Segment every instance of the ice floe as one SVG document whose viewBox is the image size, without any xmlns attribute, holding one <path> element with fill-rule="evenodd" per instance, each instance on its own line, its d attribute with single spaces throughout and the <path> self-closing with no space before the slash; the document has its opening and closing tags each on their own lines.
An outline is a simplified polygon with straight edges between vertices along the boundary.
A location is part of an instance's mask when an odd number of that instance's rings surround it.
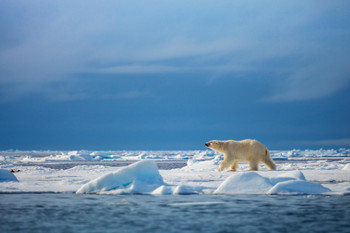
<svg viewBox="0 0 350 233">
<path fill-rule="evenodd" d="M 0 170 L 0 182 L 18 182 L 18 180 L 15 175 L 10 172 L 9 170 L 1 169 Z"/>
<path fill-rule="evenodd" d="M 77 194 L 96 193 L 107 193 L 107 191 L 112 191 L 115 193 L 146 193 L 151 192 L 160 186 L 164 184 L 162 176 L 159 173 L 157 166 L 155 162 L 151 160 L 143 160 L 122 168 L 116 172 L 106 174 L 100 177 L 85 184 L 76 192 Z"/>
<path fill-rule="evenodd" d="M 288 180 L 290 181 L 286 181 L 278 183 L 273 187 L 269 190 L 268 190 L 266 194 L 322 194 L 326 193 L 331 192 L 331 190 L 318 183 L 315 183 L 302 180 Z"/>
<path fill-rule="evenodd" d="M 67 151 L 23 151 L 13 150 L 0 152 L 0 165 L 1 173 L 0 192 L 68 192 L 108 194 L 135 193 L 162 195 L 207 194 L 331 194 L 350 194 L 350 149 L 310 150 L 271 151 L 272 158 L 276 161 L 278 169 L 274 171 L 268 171 L 262 164 L 257 172 L 248 172 L 249 164 L 240 162 L 238 172 L 218 172 L 217 168 L 223 158 L 222 154 L 207 150 L 201 151 L 89 151 L 85 150 Z M 14 174 L 10 173 L 10 169 L 21 170 Z M 20 182 L 7 182 L 12 180 Z M 177 166 L 170 166 L 177 163 Z"/>
<path fill-rule="evenodd" d="M 121 169 L 117 172 L 104 175 L 82 186 L 77 192 L 77 194 L 90 193 L 135 193 L 161 195 L 178 194 L 194 194 L 201 193 L 200 188 L 195 186 L 181 185 L 171 185 L 164 183 L 162 176 L 158 173 L 157 165 L 152 161 L 140 161 Z M 319 194 L 331 192 L 331 190 L 317 183 L 306 181 L 304 174 L 300 171 L 293 171 L 280 174 L 274 177 L 269 178 L 261 175 L 256 172 L 241 172 L 235 173 L 224 180 L 212 194 Z"/>
<path fill-rule="evenodd" d="M 262 176 L 255 172 L 238 173 L 231 176 L 224 181 L 214 192 L 214 194 L 321 194 L 326 193 L 332 191 L 318 183 L 310 182 L 306 181 L 304 176 L 302 172 L 297 171 L 295 172 L 290 172 L 281 174 L 276 177 L 269 178 Z"/>
<path fill-rule="evenodd" d="M 214 192 L 214 194 L 263 194 L 265 193 L 273 186 L 269 178 L 265 177 L 262 176 L 255 172 L 247 172 L 245 173 L 238 173 L 231 176 L 226 179 Z"/>
<path fill-rule="evenodd" d="M 198 193 L 195 189 L 194 191 L 194 187 L 183 185 L 174 186 L 168 185 L 162 185 L 153 191 L 151 194 L 156 195 L 172 195 L 170 194 L 177 195 L 185 195 L 194 194 L 198 194 Z"/>
<path fill-rule="evenodd" d="M 350 171 L 350 163 L 348 164 L 346 164 L 342 169 L 342 170 L 346 170 Z"/>
<path fill-rule="evenodd" d="M 55 161 L 85 160 L 89 161 L 91 160 L 95 161 L 114 160 L 131 160 L 164 159 L 168 160 L 175 159 L 211 160 L 216 156 L 220 156 L 221 154 L 212 150 L 171 151 L 92 151 L 84 150 L 62 151 L 31 151 L 10 150 L 6 151 L 0 151 L 0 163 L 36 162 Z M 350 156 L 350 149 L 339 148 L 341 149 L 300 150 L 298 149 L 288 150 L 270 150 L 271 158 L 280 160 L 285 159 L 302 159 L 334 157 L 341 157 L 345 158 Z"/>
</svg>

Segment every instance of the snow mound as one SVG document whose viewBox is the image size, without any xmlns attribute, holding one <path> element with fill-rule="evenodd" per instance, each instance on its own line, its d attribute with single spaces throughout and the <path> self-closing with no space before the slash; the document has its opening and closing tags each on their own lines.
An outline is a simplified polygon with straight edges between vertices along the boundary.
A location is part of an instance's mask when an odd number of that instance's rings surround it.
<svg viewBox="0 0 350 233">
<path fill-rule="evenodd" d="M 214 192 L 214 194 L 320 194 L 332 191 L 325 187 L 320 184 L 306 181 L 305 177 L 303 173 L 299 171 L 294 171 L 292 172 L 287 172 L 279 175 L 275 177 L 269 178 L 262 176 L 255 172 L 250 172 L 238 173 L 231 176 L 226 179 Z"/>
<path fill-rule="evenodd" d="M 13 174 L 9 171 L 4 169 L 0 169 L 0 182 L 9 182 L 11 181 L 18 182 L 18 180 L 14 174 Z"/>
<path fill-rule="evenodd" d="M 349 163 L 345 165 L 342 169 L 342 170 L 346 170 L 350 171 L 350 164 Z"/>
<path fill-rule="evenodd" d="M 322 184 L 315 183 L 299 180 L 292 180 L 283 182 L 277 184 L 266 193 L 269 194 L 320 194 L 328 192 L 331 192 L 331 190 L 321 185 Z"/>
<path fill-rule="evenodd" d="M 164 184 L 162 176 L 159 173 L 157 166 L 155 162 L 151 160 L 143 160 L 122 168 L 116 172 L 110 173 L 102 176 L 84 185 L 76 192 L 77 194 L 98 193 L 107 193 L 111 190 L 111 193 L 150 193 L 154 190 L 160 186 Z"/>
<path fill-rule="evenodd" d="M 269 178 L 264 177 L 255 172 L 247 172 L 245 173 L 238 173 L 231 176 L 226 179 L 214 192 L 214 194 L 259 194 L 264 193 L 270 189 L 273 186 Z"/>
</svg>

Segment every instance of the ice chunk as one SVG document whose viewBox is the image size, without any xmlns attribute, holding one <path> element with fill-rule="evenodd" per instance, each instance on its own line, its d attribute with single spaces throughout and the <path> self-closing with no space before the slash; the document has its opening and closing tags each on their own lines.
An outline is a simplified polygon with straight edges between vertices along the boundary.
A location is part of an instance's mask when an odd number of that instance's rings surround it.
<svg viewBox="0 0 350 233">
<path fill-rule="evenodd" d="M 345 165 L 342 169 L 342 170 L 346 170 L 350 171 L 350 164 L 349 163 Z"/>
<path fill-rule="evenodd" d="M 297 170 L 296 171 L 292 171 L 283 173 L 277 176 L 280 177 L 289 177 L 294 178 L 298 180 L 306 180 L 304 175 L 301 171 Z"/>
<path fill-rule="evenodd" d="M 331 190 L 317 183 L 307 182 L 302 172 L 298 171 L 294 171 L 292 172 L 287 172 L 271 178 L 264 177 L 255 172 L 242 173 L 238 173 L 231 176 L 226 179 L 214 192 L 214 194 L 321 194 L 326 192 L 330 192 Z"/>
<path fill-rule="evenodd" d="M 168 185 L 163 185 L 161 186 L 152 192 L 153 195 L 172 195 L 170 194 L 179 195 L 184 195 L 197 194 L 193 187 L 185 185 L 172 186 Z"/>
<path fill-rule="evenodd" d="M 190 186 L 182 185 L 177 186 L 174 190 L 173 193 L 173 194 L 178 195 L 196 194 L 196 193 L 192 187 Z"/>
<path fill-rule="evenodd" d="M 214 194 L 263 194 L 267 191 L 273 186 L 269 178 L 265 177 L 262 176 L 255 172 L 245 172 L 243 173 L 238 173 L 231 176 L 226 179 L 214 192 Z"/>
<path fill-rule="evenodd" d="M 186 166 L 181 169 L 187 171 L 192 171 L 196 172 L 201 171 L 215 171 L 222 160 L 223 159 L 221 155 L 218 155 L 213 158 L 214 159 L 208 160 L 203 160 L 205 161 L 193 159 L 189 159 Z"/>
<path fill-rule="evenodd" d="M 290 180 L 306 180 L 304 175 L 301 171 L 297 170 L 298 171 L 292 171 L 284 173 L 281 174 L 275 177 L 270 178 L 271 183 L 274 185 L 280 182 L 282 182 Z"/>
<path fill-rule="evenodd" d="M 269 194 L 320 194 L 328 192 L 332 191 L 331 190 L 317 183 L 309 182 L 301 180 L 291 180 L 289 181 L 281 182 L 277 184 L 266 193 Z"/>
<path fill-rule="evenodd" d="M 92 193 L 100 193 L 112 190 L 120 190 L 121 192 L 138 193 L 149 193 L 164 184 L 162 176 L 159 173 L 157 166 L 155 162 L 151 160 L 143 160 L 122 168 L 116 172 L 110 173 L 102 176 L 84 185 L 76 192 L 77 194 Z"/>
<path fill-rule="evenodd" d="M 173 194 L 173 189 L 175 189 L 171 186 L 165 185 L 163 185 L 159 187 L 152 192 L 152 194 L 157 195 L 169 195 Z"/>
<path fill-rule="evenodd" d="M 67 156 L 69 160 L 93 160 L 92 156 L 91 155 L 86 153 L 82 153 L 78 151 L 70 151 L 69 153 L 68 151 L 68 156 Z"/>
<path fill-rule="evenodd" d="M 11 181 L 18 182 L 18 180 L 15 175 L 10 172 L 9 170 L 1 169 L 0 170 L 0 182 L 9 182 Z"/>
</svg>

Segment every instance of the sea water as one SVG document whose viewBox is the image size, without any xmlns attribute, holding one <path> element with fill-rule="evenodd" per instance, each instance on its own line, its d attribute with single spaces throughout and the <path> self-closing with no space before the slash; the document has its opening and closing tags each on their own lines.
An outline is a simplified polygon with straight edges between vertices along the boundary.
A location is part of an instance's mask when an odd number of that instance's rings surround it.
<svg viewBox="0 0 350 233">
<path fill-rule="evenodd" d="M 77 195 L 73 193 L 22 193 L 20 194 L 0 194 L 0 232 L 135 232 L 270 232 L 350 232 L 350 196 L 298 195 L 160 195 Z"/>
<path fill-rule="evenodd" d="M 183 182 L 187 185 L 196 185 L 201 182 L 211 183 L 212 175 L 216 175 L 214 167 L 201 172 L 202 167 L 198 170 L 187 172 L 180 168 L 189 164 L 187 160 L 209 161 L 217 156 L 210 151 L 168 152 L 129 152 L 88 152 L 84 151 L 62 152 L 0 152 L 0 164 L 3 169 L 15 168 L 22 171 L 14 174 L 19 178 L 19 183 L 2 183 L 0 194 L 0 233 L 23 232 L 162 232 L 291 232 L 350 232 L 350 195 L 316 195 L 214 195 L 210 194 L 188 195 L 102 195 L 91 194 L 76 195 L 74 191 L 88 181 L 89 173 L 96 174 L 94 178 L 104 174 L 108 171 L 114 171 L 116 167 L 124 167 L 136 161 L 146 159 L 155 159 L 159 169 L 167 176 L 167 182 L 179 183 Z M 349 164 L 349 150 L 330 150 L 306 151 L 295 150 L 291 151 L 276 151 L 271 153 L 281 172 L 300 170 L 311 172 L 311 178 L 321 183 L 328 182 L 341 189 L 343 194 L 348 194 L 348 172 L 342 170 L 345 164 Z M 223 173 L 213 179 L 222 179 L 222 183 L 230 173 Z M 187 174 L 198 174 L 192 177 Z M 170 171 L 169 175 L 163 171 Z"/>
</svg>

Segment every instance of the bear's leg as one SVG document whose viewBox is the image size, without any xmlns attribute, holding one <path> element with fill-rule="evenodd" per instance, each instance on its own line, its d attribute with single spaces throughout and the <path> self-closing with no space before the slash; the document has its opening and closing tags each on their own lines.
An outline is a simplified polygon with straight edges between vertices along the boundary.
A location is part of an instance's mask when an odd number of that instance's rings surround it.
<svg viewBox="0 0 350 233">
<path fill-rule="evenodd" d="M 265 157 L 263 161 L 262 162 L 266 165 L 269 170 L 276 170 L 276 165 L 272 159 L 268 150 L 267 149 L 266 147 L 265 152 Z"/>
<path fill-rule="evenodd" d="M 231 167 L 230 171 L 236 171 L 238 167 L 238 162 L 236 159 Z"/>
<path fill-rule="evenodd" d="M 265 162 L 264 160 L 263 162 L 269 170 L 276 170 L 276 165 L 271 158 L 267 157 L 269 158 L 265 158 Z"/>
<path fill-rule="evenodd" d="M 254 160 L 252 160 L 249 162 L 250 168 L 249 170 L 252 171 L 258 171 L 258 162 Z"/>
<path fill-rule="evenodd" d="M 219 170 L 220 172 L 224 170 L 229 167 L 230 163 L 228 160 L 224 159 L 220 164 L 218 168 L 218 172 Z"/>
</svg>

